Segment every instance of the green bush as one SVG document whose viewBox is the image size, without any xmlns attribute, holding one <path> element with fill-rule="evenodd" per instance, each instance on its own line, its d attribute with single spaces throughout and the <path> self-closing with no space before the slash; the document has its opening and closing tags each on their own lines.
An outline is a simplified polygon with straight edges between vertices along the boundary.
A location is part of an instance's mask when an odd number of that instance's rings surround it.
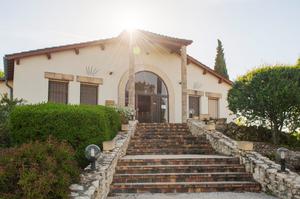
<svg viewBox="0 0 300 199">
<path fill-rule="evenodd" d="M 37 105 L 30 105 L 18 106 L 14 108 L 10 115 L 10 122 L 9 126 L 11 133 L 13 144 L 20 144 L 36 140 L 46 140 L 50 134 L 51 135 L 59 140 L 66 140 L 76 151 L 76 159 L 82 167 L 86 166 L 87 162 L 84 156 L 84 149 L 87 145 L 92 144 L 100 145 L 101 147 L 103 141 L 110 140 L 116 135 L 120 127 L 120 117 L 118 113 L 111 108 L 102 106 L 75 105 L 53 104 L 39 104 Z"/>
<path fill-rule="evenodd" d="M 70 184 L 78 181 L 80 170 L 74 158 L 74 151 L 71 146 L 65 142 L 60 142 L 50 138 L 49 138 L 44 142 L 37 141 L 33 143 L 24 144 L 17 148 L 8 148 L 0 149 L 0 198 L 11 199 L 16 198 L 41 199 L 48 198 L 53 199 L 68 198 Z"/>
<path fill-rule="evenodd" d="M 11 144 L 11 138 L 8 126 L 9 115 L 10 113 L 16 105 L 20 105 L 23 104 L 24 100 L 20 99 L 10 99 L 7 94 L 3 94 L 2 96 L 1 94 L 0 105 L 0 148 L 7 147 L 9 147 Z"/>
<path fill-rule="evenodd" d="M 249 123 L 257 123 L 272 130 L 272 140 L 274 144 L 279 143 L 279 137 L 282 130 L 287 129 L 291 132 L 293 132 L 300 127 L 300 70 L 300 66 L 268 66 L 256 69 L 249 72 L 235 81 L 232 88 L 228 93 L 228 97 L 229 109 L 238 116 L 246 118 Z"/>
</svg>

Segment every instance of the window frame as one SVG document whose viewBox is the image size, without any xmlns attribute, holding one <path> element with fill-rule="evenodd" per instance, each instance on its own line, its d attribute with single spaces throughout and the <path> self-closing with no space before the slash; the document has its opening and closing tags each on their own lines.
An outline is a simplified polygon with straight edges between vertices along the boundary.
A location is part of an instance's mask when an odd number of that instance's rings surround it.
<svg viewBox="0 0 300 199">
<path fill-rule="evenodd" d="M 188 118 L 192 118 L 190 116 L 190 107 L 191 103 L 189 102 L 191 102 L 190 97 L 197 98 L 198 98 L 198 115 L 194 115 L 193 113 L 193 117 L 194 116 L 200 117 L 201 113 L 201 96 L 199 95 L 188 95 L 188 103 L 189 101 L 188 108 Z"/>
<path fill-rule="evenodd" d="M 99 94 L 99 86 L 98 84 L 94 84 L 81 82 L 80 85 L 80 92 L 79 90 L 80 94 L 80 104 L 87 105 L 99 105 L 99 101 L 98 103 L 99 97 L 98 98 Z M 96 104 L 83 103 L 82 100 L 82 96 L 83 98 L 82 93 L 82 86 L 88 86 L 95 87 L 96 89 Z"/>
<path fill-rule="evenodd" d="M 217 110 L 217 117 L 213 119 L 219 119 L 220 117 L 220 107 L 219 102 L 220 104 L 220 98 L 214 97 L 208 97 L 208 114 L 209 112 L 209 100 L 213 100 L 217 101 L 217 108 L 216 106 Z"/>
<path fill-rule="evenodd" d="M 49 79 L 48 82 L 48 102 L 52 103 L 56 103 L 67 104 L 69 103 L 69 81 L 58 80 L 54 79 Z M 50 101 L 50 97 L 51 91 L 50 92 L 51 83 L 61 83 L 65 84 L 66 88 L 66 94 L 65 98 L 66 96 L 65 102 L 62 102 Z"/>
</svg>

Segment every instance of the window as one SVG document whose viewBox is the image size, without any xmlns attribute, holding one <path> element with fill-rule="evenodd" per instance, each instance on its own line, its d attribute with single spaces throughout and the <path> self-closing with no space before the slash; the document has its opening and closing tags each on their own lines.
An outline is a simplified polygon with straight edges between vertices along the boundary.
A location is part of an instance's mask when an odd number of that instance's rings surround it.
<svg viewBox="0 0 300 199">
<path fill-rule="evenodd" d="M 198 96 L 189 96 L 189 117 L 192 118 L 194 116 L 199 116 L 200 110 L 200 97 Z"/>
<path fill-rule="evenodd" d="M 58 103 L 62 103 L 67 104 L 68 102 L 68 82 L 64 82 L 56 81 L 49 80 L 48 95 L 48 101 L 51 102 Z"/>
<path fill-rule="evenodd" d="M 81 84 L 80 87 L 80 104 L 84 104 L 97 105 L 98 103 L 98 85 L 85 84 Z"/>
<path fill-rule="evenodd" d="M 209 117 L 211 117 L 215 119 L 218 118 L 219 113 L 219 109 L 218 100 L 217 98 L 208 98 L 208 109 Z"/>
</svg>

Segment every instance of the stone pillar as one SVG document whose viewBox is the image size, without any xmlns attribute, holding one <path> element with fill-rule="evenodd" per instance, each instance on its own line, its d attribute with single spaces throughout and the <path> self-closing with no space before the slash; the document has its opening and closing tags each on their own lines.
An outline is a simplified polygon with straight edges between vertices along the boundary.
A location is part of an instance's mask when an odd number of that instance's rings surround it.
<svg viewBox="0 0 300 199">
<path fill-rule="evenodd" d="M 201 99 L 200 102 L 201 100 L 200 105 L 201 103 L 200 108 L 201 114 L 208 114 L 208 97 L 204 95 L 200 97 L 202 98 Z"/>
<path fill-rule="evenodd" d="M 186 46 L 182 46 L 181 49 L 181 79 L 182 97 L 182 121 L 184 124 L 187 120 L 187 61 Z"/>
<path fill-rule="evenodd" d="M 129 96 L 128 106 L 134 108 L 135 108 L 135 64 L 133 50 L 133 33 L 131 32 L 129 32 L 129 78 L 128 82 L 129 94 L 128 98 Z"/>
</svg>

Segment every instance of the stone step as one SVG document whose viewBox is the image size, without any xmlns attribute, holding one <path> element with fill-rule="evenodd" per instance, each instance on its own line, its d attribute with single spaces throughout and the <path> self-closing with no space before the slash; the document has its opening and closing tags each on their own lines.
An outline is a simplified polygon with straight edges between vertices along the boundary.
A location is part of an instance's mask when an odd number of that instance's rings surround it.
<svg viewBox="0 0 300 199">
<path fill-rule="evenodd" d="M 133 140 L 140 139 L 165 139 L 172 140 L 189 139 L 199 139 L 194 136 L 190 135 L 174 135 L 170 136 L 166 134 L 162 135 L 134 135 Z"/>
<path fill-rule="evenodd" d="M 252 179 L 252 174 L 243 172 L 230 172 L 226 173 L 220 172 L 218 173 L 167 173 L 151 174 L 153 173 L 147 174 L 119 174 L 115 175 L 113 179 L 113 183 L 138 183 L 159 182 L 206 182 L 229 181 L 251 181 Z"/>
<path fill-rule="evenodd" d="M 182 136 L 193 135 L 189 132 L 185 131 L 180 131 L 176 132 L 172 131 L 162 131 L 160 132 L 136 132 L 134 136 L 142 136 L 157 135 L 157 136 L 162 135 L 178 135 Z"/>
<path fill-rule="evenodd" d="M 130 141 L 130 145 L 133 144 L 138 144 L 142 145 L 147 144 L 172 144 L 176 145 L 189 144 L 210 144 L 207 140 L 201 139 L 203 140 L 197 139 L 175 139 L 177 140 L 169 139 L 140 139 L 133 137 Z"/>
<path fill-rule="evenodd" d="M 194 145 L 147 145 L 143 146 L 139 145 L 133 145 L 129 146 L 128 150 L 132 150 L 143 151 L 152 150 L 152 149 L 156 151 L 159 150 L 199 150 L 212 150 L 211 146 L 207 145 L 208 146 Z"/>
<path fill-rule="evenodd" d="M 118 165 L 116 169 L 116 174 L 136 174 L 155 173 L 199 173 L 220 172 L 245 172 L 245 170 L 244 166 L 236 164 L 200 164 L 198 165 L 155 165 L 133 166 L 120 166 Z"/>
<path fill-rule="evenodd" d="M 138 148 L 144 149 L 145 148 L 183 148 L 185 149 L 190 148 L 188 149 L 197 148 L 202 148 L 200 149 L 206 148 L 207 150 L 207 148 L 211 149 L 211 145 L 207 143 L 203 144 L 183 144 L 165 143 L 148 143 L 144 142 L 146 143 L 131 143 L 129 147 L 129 149 L 135 148 L 139 149 Z"/>
<path fill-rule="evenodd" d="M 189 129 L 187 128 L 139 128 L 138 127 L 137 132 L 147 133 L 145 132 L 165 132 L 163 131 L 168 132 L 189 132 Z"/>
<path fill-rule="evenodd" d="M 153 127 L 162 126 L 187 126 L 187 124 L 185 123 L 138 123 L 139 128 L 141 126 L 155 126 Z"/>
<path fill-rule="evenodd" d="M 193 158 L 185 158 L 179 157 L 175 158 L 176 156 L 172 158 L 165 158 L 163 159 L 158 156 L 151 159 L 130 159 L 129 160 L 130 156 L 125 156 L 125 158 L 120 159 L 118 163 L 119 166 L 133 166 L 154 165 L 190 165 L 211 164 L 239 164 L 239 158 L 221 157 L 214 158 L 214 157 Z M 133 158 L 136 156 L 132 156 Z M 145 158 L 147 157 L 146 155 Z"/>
<path fill-rule="evenodd" d="M 147 127 L 139 126 L 138 125 L 137 130 L 147 130 L 145 131 L 150 130 L 150 131 L 153 130 L 162 130 L 167 129 L 165 130 L 170 129 L 177 130 L 181 129 L 182 130 L 189 130 L 189 128 L 185 126 L 167 126 L 153 127 L 155 126 L 151 127 Z"/>
<path fill-rule="evenodd" d="M 260 185 L 257 183 L 249 181 L 250 182 L 240 181 L 221 181 L 219 182 L 188 182 L 190 183 L 184 182 L 172 182 L 150 183 L 114 183 L 111 187 L 111 192 L 110 196 L 116 193 L 174 193 L 178 193 L 199 192 L 221 192 L 236 191 L 243 192 L 241 191 L 256 192 L 260 192 Z"/>
<path fill-rule="evenodd" d="M 217 155 L 208 141 L 205 136 L 197 137 L 190 134 L 187 124 L 138 124 L 137 130 L 131 140 L 127 151 L 127 155 L 120 159 L 118 162 L 111 187 L 110 195 L 126 193 L 163 193 L 186 192 L 203 192 L 226 191 L 260 191 L 260 185 L 253 181 L 252 174 L 246 173 L 244 165 L 240 165 L 239 158 Z"/>
<path fill-rule="evenodd" d="M 192 149 L 186 148 L 188 149 L 180 148 L 148 148 L 144 147 L 146 148 L 128 148 L 126 154 L 129 155 L 136 155 L 151 154 L 155 155 L 156 154 L 194 154 L 215 154 L 215 153 L 212 148 L 204 149 L 198 148 Z"/>
</svg>

